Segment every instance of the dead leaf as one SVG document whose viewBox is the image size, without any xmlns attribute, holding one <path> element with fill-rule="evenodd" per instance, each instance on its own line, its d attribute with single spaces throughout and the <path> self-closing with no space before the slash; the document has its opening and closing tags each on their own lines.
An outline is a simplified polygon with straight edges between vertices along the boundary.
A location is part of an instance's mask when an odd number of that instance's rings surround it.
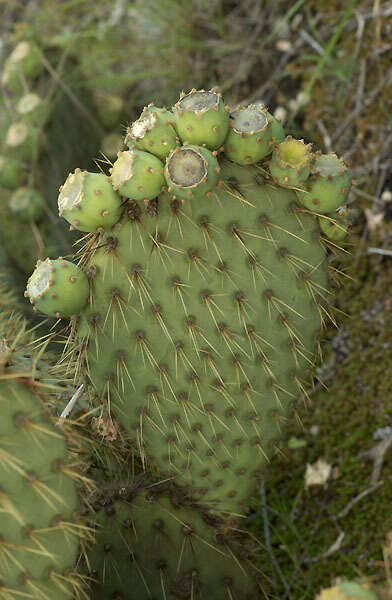
<svg viewBox="0 0 392 600">
<path fill-rule="evenodd" d="M 316 485 L 321 485 L 325 487 L 328 480 L 331 474 L 332 467 L 321 457 L 316 463 L 312 464 L 307 463 L 305 477 L 305 484 L 306 488 Z"/>
</svg>

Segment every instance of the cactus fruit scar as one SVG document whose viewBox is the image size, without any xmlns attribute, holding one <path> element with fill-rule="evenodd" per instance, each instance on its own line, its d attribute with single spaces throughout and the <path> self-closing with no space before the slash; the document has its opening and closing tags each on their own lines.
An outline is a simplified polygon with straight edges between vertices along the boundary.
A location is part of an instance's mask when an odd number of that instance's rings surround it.
<svg viewBox="0 0 392 600">
<path fill-rule="evenodd" d="M 323 590 L 317 595 L 316 600 L 379 600 L 378 596 L 367 583 L 362 583 L 346 580 L 344 580 L 332 587 Z"/>
<path fill-rule="evenodd" d="M 9 207 L 15 219 L 24 223 L 33 222 L 39 222 L 44 213 L 44 205 L 42 197 L 34 188 L 21 187 L 14 191 L 9 202 Z"/>
<path fill-rule="evenodd" d="M 296 140 L 289 135 L 285 140 L 274 147 L 270 164 L 270 172 L 275 182 L 281 185 L 285 185 L 294 187 L 301 186 L 309 176 L 311 167 L 314 157 L 311 151 L 311 144 L 305 145 L 303 140 Z"/>
<path fill-rule="evenodd" d="M 342 158 L 338 158 L 336 154 L 332 153 L 328 154 L 319 154 L 316 158 L 311 170 L 311 175 L 305 186 L 306 191 L 302 191 L 298 192 L 299 198 L 302 204 L 314 212 L 324 214 L 332 212 L 346 201 L 351 185 L 347 168 Z"/>
<path fill-rule="evenodd" d="M 39 95 L 34 93 L 28 93 L 21 97 L 16 105 L 16 110 L 20 119 L 26 122 L 34 125 L 41 124 L 44 122 L 46 116 L 48 116 L 48 108 L 45 102 L 41 99 Z"/>
<path fill-rule="evenodd" d="M 74 173 L 69 175 L 60 190 L 58 201 L 59 214 L 69 222 L 72 228 L 86 232 L 92 232 L 103 229 L 108 229 L 118 221 L 122 210 L 122 202 L 120 197 L 113 189 L 107 176 L 102 173 L 91 173 L 77 169 Z"/>
<path fill-rule="evenodd" d="M 38 261 L 36 268 L 28 281 L 25 296 L 29 298 L 31 303 L 34 304 L 35 308 L 46 314 L 58 317 L 70 317 L 79 313 L 87 301 L 89 294 L 89 283 L 87 277 L 81 269 L 76 265 L 63 259 L 51 260 L 48 258 L 44 261 Z"/>
<path fill-rule="evenodd" d="M 123 152 L 119 152 L 117 159 L 110 170 L 110 180 L 114 189 L 127 198 L 131 198 L 135 200 L 151 200 L 161 193 L 164 182 L 163 169 L 163 163 L 155 156 L 147 152 L 135 149 L 131 149 Z"/>
<path fill-rule="evenodd" d="M 231 160 L 239 164 L 244 165 L 256 163 L 270 153 L 272 141 L 272 119 L 264 106 L 260 105 L 251 105 L 245 108 L 241 107 L 231 113 L 230 117 L 230 128 L 225 143 L 225 154 Z"/>
<path fill-rule="evenodd" d="M 269 153 L 253 164 L 239 164 L 225 155 L 226 139 L 234 130 L 229 128 L 229 113 L 218 93 L 192 90 L 174 106 L 175 126 L 181 143 L 162 161 L 152 153 L 133 148 L 119 154 L 109 178 L 114 189 L 127 198 L 117 222 L 110 228 L 85 236 L 78 257 L 81 272 L 89 274 L 90 292 L 82 275 L 77 302 L 68 280 L 59 280 L 60 291 L 50 299 L 48 265 L 28 285 L 29 294 L 42 313 L 70 315 L 80 311 L 72 342 L 100 404 L 120 423 L 138 449 L 144 468 L 153 468 L 188 489 L 189 499 L 225 518 L 247 514 L 247 501 L 255 483 L 278 448 L 285 426 L 300 395 L 304 398 L 319 344 L 319 334 L 329 316 L 328 294 L 327 235 L 320 232 L 320 212 L 301 206 L 299 193 L 285 184 L 284 176 L 292 177 L 291 161 L 281 162 L 282 177 L 274 178 L 270 170 L 271 153 L 278 142 L 267 133 L 273 122 L 263 107 L 241 109 L 240 122 L 245 134 L 260 126 L 269 141 Z M 289 159 L 304 168 L 309 150 L 302 141 L 287 138 Z M 250 156 L 258 142 L 253 135 L 237 137 L 250 148 L 242 147 L 241 156 Z M 335 205 L 335 188 L 323 187 L 324 204 Z M 319 155 L 320 164 L 310 177 L 329 183 Z"/>
<path fill-rule="evenodd" d="M 211 150 L 216 150 L 223 144 L 227 134 L 229 126 L 229 116 L 228 107 L 226 107 L 220 94 L 214 90 L 208 91 L 194 89 L 188 94 L 182 94 L 178 102 L 174 105 L 172 110 L 176 117 L 176 127 L 179 135 L 182 141 L 199 146 L 205 146 Z"/>
<path fill-rule="evenodd" d="M 124 142 L 130 147 L 134 146 L 139 149 L 147 151 L 161 159 L 164 160 L 177 145 L 179 141 L 174 126 L 174 116 L 169 113 L 169 111 L 158 110 L 152 105 L 145 108 L 140 118 L 131 125 L 127 130 L 127 134 Z"/>
<path fill-rule="evenodd" d="M 180 198 L 181 200 L 185 200 L 191 197 L 198 198 L 208 197 L 218 181 L 220 170 L 219 164 L 215 154 L 203 147 L 188 145 L 179 147 L 172 151 L 166 162 L 165 171 L 165 176 L 168 187 L 168 191 L 173 194 L 172 199 Z"/>
</svg>

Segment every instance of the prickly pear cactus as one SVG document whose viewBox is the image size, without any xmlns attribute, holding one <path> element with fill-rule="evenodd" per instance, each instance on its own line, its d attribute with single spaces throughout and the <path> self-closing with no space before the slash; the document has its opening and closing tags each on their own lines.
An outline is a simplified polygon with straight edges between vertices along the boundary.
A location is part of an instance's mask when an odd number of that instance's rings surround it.
<svg viewBox="0 0 392 600">
<path fill-rule="evenodd" d="M 77 217 L 69 223 L 87 233 L 76 259 L 91 284 L 86 304 L 68 310 L 78 314 L 76 351 L 80 351 L 89 378 L 100 399 L 134 439 L 144 462 L 189 488 L 192 499 L 226 514 L 243 514 L 250 491 L 273 452 L 296 399 L 307 387 L 307 370 L 313 366 L 320 330 L 328 313 L 326 250 L 318 219 L 328 207 L 329 214 L 346 200 L 348 185 L 337 190 L 338 173 L 330 185 L 329 169 L 335 169 L 335 159 L 314 153 L 301 141 L 283 138 L 269 112 L 261 105 L 237 109 L 232 118 L 218 93 L 192 90 L 175 105 L 173 112 L 160 110 L 158 119 L 147 109 L 126 138 L 131 149 L 119 153 L 108 180 L 122 197 L 121 216 L 113 226 L 105 227 L 102 215 L 111 214 L 112 198 L 105 207 L 107 179 L 89 187 L 88 204 L 69 202 L 65 184 L 60 196 L 60 211 L 68 205 Z M 70 286 L 64 279 L 52 298 L 50 277 L 41 264 L 31 278 L 27 293 L 35 307 L 55 316 L 65 315 L 64 300 Z M 319 177 L 323 197 L 311 209 L 299 201 L 306 193 L 305 182 L 311 175 L 313 190 Z M 169 140 L 164 163 L 156 132 Z M 85 295 L 85 281 L 73 287 L 75 297 Z M 273 175 L 269 167 L 272 154 L 274 164 L 279 160 L 279 173 Z M 170 147 L 175 135 L 183 145 Z M 309 168 L 318 161 L 318 170 Z"/>
<path fill-rule="evenodd" d="M 193 506 L 185 496 L 184 491 L 172 485 L 145 480 L 141 482 L 134 481 L 112 490 L 112 498 L 103 492 L 103 502 L 98 496 L 94 503 L 95 513 L 91 515 L 90 522 L 96 533 L 96 543 L 86 551 L 83 569 L 93 581 L 91 588 L 93 600 L 112 598 L 127 600 L 131 595 L 139 600 L 146 598 L 163 598 L 167 600 L 207 598 L 211 600 L 223 600 L 234 598 L 249 600 L 257 598 L 260 593 L 256 573 L 252 566 L 256 560 L 257 544 L 237 528 L 228 526 L 224 530 L 219 530 L 219 520 Z"/>
<path fill-rule="evenodd" d="M 81 437 L 74 435 L 69 427 L 58 429 L 50 412 L 50 405 L 55 401 L 49 394 L 57 389 L 45 371 L 38 350 L 34 351 L 34 339 L 25 329 L 24 321 L 13 312 L 13 299 L 0 289 L 1 314 L 0 319 L 0 404 L 2 417 L 0 424 L 0 597 L 5 598 L 39 598 L 43 600 L 85 598 L 85 579 L 75 568 L 81 540 L 91 537 L 88 526 L 75 519 L 75 513 L 79 506 L 78 485 L 82 480 L 88 486 L 88 481 L 81 471 L 77 456 Z"/>
</svg>

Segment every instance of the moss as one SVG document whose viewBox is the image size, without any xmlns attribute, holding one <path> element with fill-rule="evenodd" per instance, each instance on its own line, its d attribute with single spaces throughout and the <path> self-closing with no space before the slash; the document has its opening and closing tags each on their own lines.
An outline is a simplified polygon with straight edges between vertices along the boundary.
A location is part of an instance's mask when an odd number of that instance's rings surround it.
<svg viewBox="0 0 392 600">
<path fill-rule="evenodd" d="M 273 462 L 265 481 L 272 547 L 280 568 L 296 599 L 314 598 L 314 591 L 330 585 L 332 577 L 341 576 L 354 578 L 361 574 L 377 579 L 385 577 L 382 550 L 387 532 L 392 530 L 392 516 L 390 510 L 390 499 L 392 494 L 391 453 L 386 455 L 381 476 L 384 482 L 378 489 L 360 500 L 345 517 L 335 521 L 334 517 L 357 495 L 370 487 L 373 462 L 358 456 L 378 443 L 373 436 L 377 429 L 392 425 L 392 379 L 391 375 L 392 353 L 392 264 L 373 256 L 364 255 L 344 287 L 336 293 L 336 307 L 348 314 L 339 332 L 328 330 L 325 343 L 327 362 L 318 372 L 329 389 L 325 392 L 321 386 L 311 394 L 311 407 L 307 410 L 299 409 L 303 430 L 299 436 L 307 442 L 305 447 L 285 450 L 288 460 L 278 457 Z M 325 489 L 312 487 L 305 490 L 305 463 L 315 463 L 321 456 L 333 466 L 332 475 Z M 339 536 L 338 526 L 346 534 L 340 549 L 326 558 L 315 561 L 310 560 L 325 553 Z M 257 515 L 250 528 L 263 540 L 263 519 Z M 278 581 L 276 589 L 269 590 L 272 598 L 283 598 L 284 588 Z M 299 435 L 295 421 L 290 424 L 287 437 Z M 261 512 L 260 499 L 255 497 L 253 506 L 257 514 Z M 265 574 L 273 579 L 272 563 Z M 316 436 L 309 431 L 316 426 L 319 430 Z M 351 253 L 355 256 L 357 249 L 355 245 Z M 353 256 L 343 260 L 349 264 Z"/>
</svg>

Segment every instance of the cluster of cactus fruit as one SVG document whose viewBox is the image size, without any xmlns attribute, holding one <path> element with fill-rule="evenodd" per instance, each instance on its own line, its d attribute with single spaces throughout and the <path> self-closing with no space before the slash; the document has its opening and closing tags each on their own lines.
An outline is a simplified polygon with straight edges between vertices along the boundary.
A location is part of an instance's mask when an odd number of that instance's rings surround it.
<svg viewBox="0 0 392 600">
<path fill-rule="evenodd" d="M 145 474 L 141 484 L 120 475 L 121 485 L 85 510 L 97 532 L 97 545 L 85 553 L 80 567 L 93 579 L 94 598 L 128 598 L 131 588 L 138 598 L 243 599 L 258 598 L 262 588 L 257 566 L 257 549 L 244 531 L 248 497 L 274 452 L 278 450 L 282 431 L 298 396 L 305 396 L 317 350 L 320 331 L 329 315 L 327 245 L 334 249 L 347 233 L 345 201 L 351 186 L 346 166 L 336 155 L 313 152 L 310 145 L 286 135 L 281 124 L 261 104 L 229 110 L 216 90 L 184 93 L 171 111 L 150 104 L 127 130 L 125 144 L 129 149 L 119 152 L 108 174 L 74 170 L 61 187 L 58 199 L 59 213 L 72 228 L 84 232 L 74 262 L 63 259 L 40 261 L 28 282 L 25 294 L 38 311 L 55 318 L 70 318 L 68 349 L 78 371 L 94 392 L 90 404 L 103 420 L 119 426 L 134 446 Z"/>
<path fill-rule="evenodd" d="M 31 272 L 37 260 L 50 252 L 59 252 L 61 248 L 56 230 L 48 188 L 48 168 L 56 170 L 56 150 L 61 153 L 61 145 L 57 144 L 53 151 L 47 132 L 52 130 L 55 137 L 53 123 L 63 118 L 61 100 L 65 92 L 54 93 L 55 84 L 51 74 L 44 66 L 47 62 L 42 49 L 36 41 L 24 39 L 17 43 L 5 61 L 1 75 L 2 95 L 0 102 L 0 132 L 2 140 L 0 148 L 0 208 L 1 212 L 0 229 L 2 251 L 7 253 L 16 268 L 25 274 Z M 92 99 L 93 109 L 98 121 L 97 127 L 102 135 L 101 146 L 102 154 L 108 159 L 112 158 L 121 147 L 121 137 L 111 131 L 120 123 L 123 102 L 120 96 L 97 93 Z M 56 55 L 50 57 L 54 65 L 62 63 L 62 59 Z M 63 131 L 62 140 L 68 135 Z"/>
</svg>

